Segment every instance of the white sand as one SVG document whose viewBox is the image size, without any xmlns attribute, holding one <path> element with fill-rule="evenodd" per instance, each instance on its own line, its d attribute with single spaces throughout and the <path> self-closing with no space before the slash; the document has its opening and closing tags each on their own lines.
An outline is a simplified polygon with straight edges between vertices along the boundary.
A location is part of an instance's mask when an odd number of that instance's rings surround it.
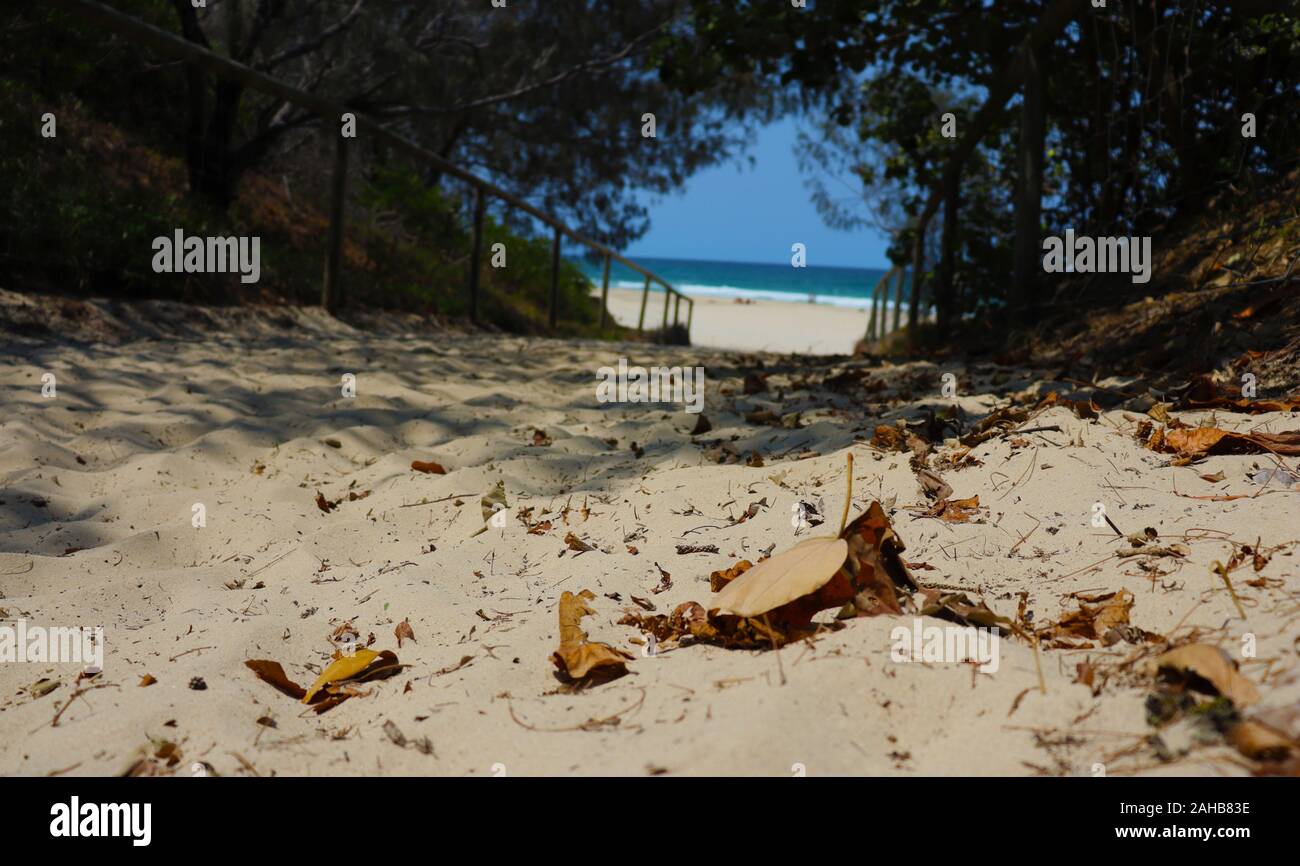
<svg viewBox="0 0 1300 866">
<path fill-rule="evenodd" d="M 180 745 L 176 774 L 203 760 L 219 774 L 493 774 L 679 774 L 789 775 L 798 763 L 810 774 L 1089 774 L 1100 761 L 1110 772 L 1244 773 L 1222 745 L 1162 767 L 1144 744 L 1147 683 L 1135 675 L 1110 678 L 1097 697 L 1074 679 L 1078 662 L 1120 660 L 1134 647 L 1043 652 L 1047 694 L 1038 693 L 1033 652 L 1021 641 L 1003 640 L 999 672 L 977 675 L 968 665 L 891 662 L 891 617 L 851 620 L 843 630 L 772 653 L 687 645 L 640 658 L 633 628 L 615 624 L 633 594 L 651 598 L 661 612 L 708 595 L 708 572 L 797 541 L 791 517 L 798 499 L 822 500 L 832 525 L 841 508 L 846 449 L 856 453 L 855 515 L 876 497 L 895 507 L 892 519 L 922 582 L 968 587 L 999 613 L 1014 616 L 1021 590 L 1040 623 L 1073 608 L 1067 592 L 1127 588 L 1136 595 L 1133 624 L 1162 634 L 1194 627 L 1237 655 L 1245 631 L 1257 636 L 1259 656 L 1242 667 L 1274 708 L 1296 706 L 1297 560 L 1292 546 L 1275 553 L 1261 573 L 1234 573 L 1249 616 L 1243 624 L 1210 566 L 1232 554 L 1226 537 L 1271 549 L 1300 537 L 1294 493 L 1216 503 L 1174 495 L 1254 492 L 1245 475 L 1262 457 L 1215 457 L 1192 470 L 1138 447 L 1122 411 L 1091 424 L 1054 408 L 1035 422 L 1062 426 L 1017 449 L 998 438 L 975 449 L 981 465 L 944 473 L 958 496 L 980 495 L 985 523 L 947 524 L 904 510 L 924 500 L 904 454 L 881 454 L 861 444 L 876 424 L 940 403 L 933 366 L 880 369 L 898 400 L 799 390 L 812 365 L 771 367 L 773 392 L 742 398 L 739 357 L 728 353 L 482 336 L 370 336 L 327 325 L 303 338 L 221 336 L 93 347 L 15 340 L 0 361 L 0 608 L 35 625 L 105 625 L 105 672 L 51 723 L 76 689 L 77 664 L 0 664 L 0 774 L 122 773 L 156 738 Z M 319 717 L 255 678 L 243 661 L 273 658 L 305 686 L 329 660 L 331 631 L 347 619 L 379 649 L 396 649 L 394 626 L 408 617 L 417 638 L 397 651 L 407 669 Z M 595 370 L 623 355 L 635 362 L 705 365 L 710 435 L 766 457 L 764 468 L 709 463 L 687 433 L 696 419 L 670 406 L 597 404 Z M 628 676 L 577 694 L 559 693 L 552 663 L 560 592 L 594 591 L 590 636 L 638 653 Z M 1088 522 L 1096 500 L 1127 533 L 1149 526 L 1191 548 L 1188 561 L 1152 560 L 1156 579 L 1135 560 L 1107 559 L 1121 542 Z M 960 369 L 963 408 L 976 417 L 992 405 L 992 380 L 1005 392 L 1030 385 L 1038 373 L 1000 370 L 973 380 Z M 810 332 L 832 343 L 821 308 L 782 305 L 786 349 Z M 750 307 L 702 303 L 695 324 L 722 343 L 728 320 L 741 332 Z M 512 520 L 485 533 L 478 500 L 504 479 Z M 746 425 L 742 412 L 765 405 L 804 413 L 800 430 Z M 1221 425 L 1294 430 L 1294 417 L 1218 415 Z M 427 737 L 437 754 L 396 746 L 383 731 L 389 720 L 411 741 Z M 554 529 L 530 535 L 514 515 L 528 505 Z M 318 490 L 330 499 L 372 490 L 326 515 L 313 502 Z M 600 548 L 580 555 L 564 550 L 567 531 Z M 445 477 L 411 472 L 413 459 L 444 463 Z M 43 676 L 62 684 L 43 698 L 24 690 Z M 41 399 L 41 374 L 57 374 L 58 398 Z M 763 498 L 770 507 L 731 527 L 728 520 Z M 357 374 L 357 398 L 340 398 L 342 373 Z M 672 575 L 672 589 L 654 596 L 659 564 Z M 717 544 L 719 554 L 677 554 L 687 544 Z M 206 505 L 207 528 L 191 527 L 192 504 Z M 555 444 L 532 448 L 532 427 L 544 428 Z M 1227 481 L 1211 485 L 1197 476 L 1221 470 Z"/>
<path fill-rule="evenodd" d="M 869 319 L 869 310 L 820 304 L 762 300 L 740 303 L 734 299 L 697 296 L 691 328 L 692 343 L 701 347 L 818 355 L 851 354 L 856 342 L 864 337 Z M 635 328 L 639 318 L 642 293 L 636 290 L 610 288 L 609 309 L 616 322 Z M 650 292 L 644 323 L 647 329 L 658 329 L 663 323 L 664 293 Z M 682 302 L 680 320 L 686 321 L 688 307 Z M 671 324 L 674 309 L 670 306 L 668 317 Z"/>
</svg>

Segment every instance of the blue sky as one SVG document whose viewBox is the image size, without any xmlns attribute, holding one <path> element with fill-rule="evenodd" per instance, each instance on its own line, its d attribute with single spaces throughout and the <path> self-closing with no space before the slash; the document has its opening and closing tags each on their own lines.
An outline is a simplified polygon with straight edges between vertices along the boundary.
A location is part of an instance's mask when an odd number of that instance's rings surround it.
<svg viewBox="0 0 1300 866">
<path fill-rule="evenodd" d="M 646 235 L 623 251 L 628 256 L 699 259 L 789 264 L 791 244 L 802 241 L 807 247 L 809 265 L 887 268 L 886 241 L 872 229 L 834 230 L 824 224 L 811 202 L 794 151 L 798 128 L 795 118 L 786 118 L 760 130 L 747 154 L 756 159 L 752 168 L 746 160 L 709 167 L 688 178 L 682 190 L 661 199 L 647 199 L 652 224 Z"/>
</svg>

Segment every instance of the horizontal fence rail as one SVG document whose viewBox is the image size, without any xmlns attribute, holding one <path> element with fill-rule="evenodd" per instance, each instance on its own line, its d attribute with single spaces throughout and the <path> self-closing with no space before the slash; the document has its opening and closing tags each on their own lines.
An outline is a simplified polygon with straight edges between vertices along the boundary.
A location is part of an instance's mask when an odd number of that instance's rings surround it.
<svg viewBox="0 0 1300 866">
<path fill-rule="evenodd" d="M 688 341 L 695 300 L 681 293 L 663 278 L 607 246 L 581 234 L 557 218 L 491 182 L 472 173 L 391 130 L 359 110 L 292 87 L 282 81 L 94 0 L 49 0 L 53 4 L 75 11 L 124 39 L 313 112 L 324 119 L 341 120 L 344 113 L 354 116 L 356 127 L 414 159 L 434 166 L 441 172 L 469 184 L 475 191 L 473 242 L 469 285 L 471 318 L 477 321 L 484 196 L 497 198 L 516 209 L 525 212 L 553 230 L 551 282 L 548 315 L 552 332 L 558 323 L 558 281 L 561 241 L 564 236 L 598 253 L 604 261 L 601 294 L 601 328 L 606 325 L 610 264 L 615 261 L 645 277 L 637 331 L 643 332 L 648 293 L 653 282 L 661 286 L 665 294 L 661 339 L 668 336 L 670 305 L 673 309 L 672 328 L 678 329 L 681 301 L 687 302 L 686 334 Z M 329 242 L 321 304 L 331 310 L 340 299 L 339 272 L 342 242 L 348 138 L 338 137 L 332 185 Z"/>
</svg>

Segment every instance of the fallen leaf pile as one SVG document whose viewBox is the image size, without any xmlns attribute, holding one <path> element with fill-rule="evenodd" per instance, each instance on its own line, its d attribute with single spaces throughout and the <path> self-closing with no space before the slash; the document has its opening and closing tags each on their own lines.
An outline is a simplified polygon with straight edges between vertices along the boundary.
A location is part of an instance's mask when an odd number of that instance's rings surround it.
<svg viewBox="0 0 1300 866">
<path fill-rule="evenodd" d="M 1188 410 L 1216 408 L 1247 414 L 1300 411 L 1300 398 L 1294 397 L 1277 400 L 1249 400 L 1221 391 L 1210 376 L 1203 374 L 1193 378 L 1182 391 L 1176 408 Z"/>
<path fill-rule="evenodd" d="M 1160 427 L 1144 422 L 1138 429 L 1138 437 L 1150 450 L 1176 455 L 1175 464 L 1183 464 L 1214 454 L 1241 453 L 1270 453 L 1283 456 L 1300 456 L 1300 430 L 1273 434 L 1263 433 L 1242 433 L 1211 427 Z"/>
<path fill-rule="evenodd" d="M 1122 589 L 1115 592 L 1092 595 L 1078 594 L 1072 597 L 1078 602 L 1078 608 L 1065 614 L 1056 622 L 1036 629 L 1037 638 L 1051 648 L 1076 649 L 1093 647 L 1092 641 L 1101 641 L 1106 647 L 1121 642 L 1138 643 L 1160 641 L 1162 637 L 1131 626 L 1130 616 L 1135 600 L 1132 592 Z"/>
<path fill-rule="evenodd" d="M 716 594 L 704 604 L 689 602 L 668 616 L 649 617 L 630 611 L 621 622 L 637 626 L 663 640 L 690 637 L 731 647 L 776 647 L 817 632 L 812 616 L 829 609 L 839 609 L 839 618 L 903 613 L 905 601 L 918 589 L 900 555 L 905 548 L 878 502 L 873 502 L 865 513 L 845 527 L 851 500 L 852 454 L 848 458 L 848 489 L 840 535 L 807 538 L 788 550 L 752 565 L 746 559 L 710 576 L 710 586 Z"/>
</svg>

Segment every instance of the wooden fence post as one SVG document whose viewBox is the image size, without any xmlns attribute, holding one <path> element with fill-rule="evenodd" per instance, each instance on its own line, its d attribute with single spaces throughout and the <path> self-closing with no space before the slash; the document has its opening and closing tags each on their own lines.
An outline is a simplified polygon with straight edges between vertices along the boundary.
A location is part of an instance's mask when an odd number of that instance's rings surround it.
<svg viewBox="0 0 1300 866">
<path fill-rule="evenodd" d="M 893 314 L 893 331 L 899 331 L 901 323 L 901 314 L 903 299 L 903 288 L 904 268 L 898 267 L 896 269 L 894 301 L 895 307 Z"/>
<path fill-rule="evenodd" d="M 469 279 L 470 303 L 470 318 L 473 323 L 478 324 L 479 299 L 483 225 L 485 209 L 485 197 L 481 188 L 475 187 L 473 237 Z"/>
<path fill-rule="evenodd" d="M 558 316 L 559 292 L 559 281 L 561 233 L 558 227 L 554 231 L 552 255 L 551 282 L 549 312 L 549 327 L 552 332 L 556 331 Z"/>
<path fill-rule="evenodd" d="M 342 298 L 340 275 L 344 229 L 344 221 L 347 163 L 347 138 L 339 134 L 335 142 L 335 157 L 331 188 L 330 219 L 327 254 L 321 300 L 322 308 L 331 313 L 336 309 Z"/>
<path fill-rule="evenodd" d="M 888 296 L 888 280 L 886 275 L 876 286 L 874 302 L 876 306 L 877 314 L 877 332 L 876 337 L 878 340 L 883 339 L 886 334 L 887 328 L 886 320 L 887 314 L 885 303 Z"/>
<path fill-rule="evenodd" d="M 606 325 L 608 315 L 607 308 L 611 262 L 610 255 L 605 255 L 604 260 L 601 299 L 601 306 L 600 327 L 603 331 Z"/>
<path fill-rule="evenodd" d="M 638 322 L 638 333 L 642 333 L 644 328 L 644 324 L 647 307 L 650 284 L 650 276 L 645 277 L 645 283 L 642 297 Z"/>
<path fill-rule="evenodd" d="M 870 312 L 866 334 L 867 340 L 874 339 L 877 322 L 877 315 L 876 300 L 879 289 L 879 282 L 873 286 L 873 292 L 870 302 Z"/>
</svg>

